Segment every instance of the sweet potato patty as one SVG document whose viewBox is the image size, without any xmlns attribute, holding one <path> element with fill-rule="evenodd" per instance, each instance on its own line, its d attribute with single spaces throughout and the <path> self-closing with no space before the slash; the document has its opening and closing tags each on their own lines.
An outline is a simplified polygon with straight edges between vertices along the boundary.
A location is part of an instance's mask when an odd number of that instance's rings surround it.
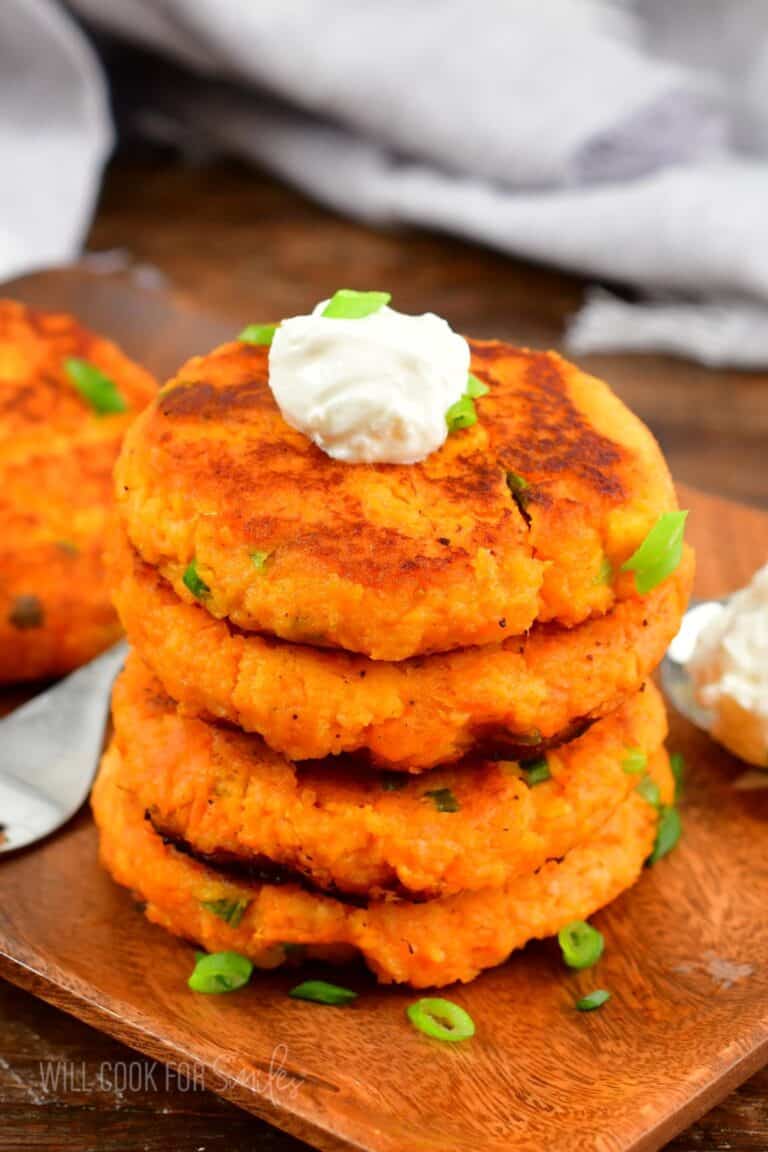
<svg viewBox="0 0 768 1152">
<path fill-rule="evenodd" d="M 189 844 L 198 853 L 226 863 L 280 868 L 306 878 L 319 890 L 382 895 L 386 892 L 433 895 L 500 885 L 512 876 L 532 871 L 589 838 L 639 781 L 621 767 L 631 748 L 651 756 L 666 736 L 666 717 L 659 693 L 651 684 L 581 737 L 536 763 L 539 774 L 546 764 L 552 778 L 531 784 L 524 763 L 472 760 L 419 777 L 366 771 L 344 759 L 296 766 L 268 749 L 260 738 L 182 715 L 154 677 L 134 654 L 115 686 L 113 700 L 114 739 L 123 761 L 122 784 L 133 793 L 158 831 Z"/>
<path fill-rule="evenodd" d="M 101 859 L 116 881 L 132 889 L 144 902 L 148 919 L 210 951 L 235 950 L 250 957 L 258 967 L 276 967 L 299 945 L 315 950 L 359 951 L 381 982 L 406 982 L 419 987 L 471 980 L 480 970 L 498 964 L 531 939 L 549 936 L 574 919 L 588 917 L 635 882 L 651 850 L 657 826 L 657 810 L 634 791 L 590 841 L 574 849 L 561 861 L 549 861 L 537 872 L 513 880 L 502 886 L 416 903 L 399 900 L 373 901 L 361 909 L 293 885 L 256 884 L 238 881 L 179 852 L 153 830 L 139 801 L 124 789 L 121 755 L 114 746 L 105 757 L 91 800 L 100 831 Z M 673 786 L 666 753 L 661 749 L 649 764 L 666 802 L 672 798 Z"/>
<path fill-rule="evenodd" d="M 211 615 L 296 642 L 336 647 L 387 660 L 499 641 L 524 632 L 535 621 L 556 620 L 570 626 L 606 611 L 632 590 L 632 575 L 615 576 L 661 513 L 677 506 L 663 456 L 649 431 L 605 386 L 552 353 L 533 352 L 494 342 L 472 342 L 472 370 L 490 389 L 477 403 L 480 418 L 473 427 L 450 435 L 445 445 L 422 463 L 409 466 L 349 464 L 333 460 L 282 420 L 268 385 L 267 349 L 235 342 L 189 362 L 130 431 L 117 471 L 118 496 L 131 540 L 146 561 L 159 567 L 183 599 L 192 599 L 183 576 L 194 563 L 194 588 Z"/>
<path fill-rule="evenodd" d="M 171 696 L 192 713 L 225 720 L 262 736 L 270 746 L 295 761 L 365 748 L 378 765 L 416 772 L 455 760 L 474 748 L 488 753 L 533 754 L 546 743 L 557 743 L 613 709 L 642 686 L 676 632 L 690 591 L 693 563 L 689 551 L 675 574 L 645 599 L 634 596 L 617 603 L 609 613 L 568 630 L 558 625 L 536 625 L 528 636 L 495 645 L 391 663 L 246 634 L 210 616 L 200 605 L 183 602 L 153 567 L 144 564 L 117 533 L 113 558 L 115 602 L 129 637 Z"/>
<path fill-rule="evenodd" d="M 102 563 L 103 535 L 113 499 L 112 470 L 127 424 L 157 391 L 153 379 L 106 340 L 85 330 L 71 316 L 37 313 L 13 301 L 0 301 L 0 683 L 60 674 L 93 657 L 120 633 Z M 126 411 L 99 415 L 81 396 L 64 370 L 68 358 L 87 360 L 111 380 L 125 401 Z"/>
</svg>

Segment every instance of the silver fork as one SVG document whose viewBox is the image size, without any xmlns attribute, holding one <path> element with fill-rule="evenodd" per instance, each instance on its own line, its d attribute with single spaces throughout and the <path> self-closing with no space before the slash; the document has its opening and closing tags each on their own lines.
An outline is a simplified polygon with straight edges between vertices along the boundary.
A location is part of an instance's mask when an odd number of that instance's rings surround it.
<svg viewBox="0 0 768 1152">
<path fill-rule="evenodd" d="M 46 691 L 34 697 L 0 722 L 0 853 L 28 846 L 55 831 L 78 811 L 89 792 L 101 754 L 113 680 L 125 661 L 128 649 L 126 642 L 120 642 Z"/>
</svg>

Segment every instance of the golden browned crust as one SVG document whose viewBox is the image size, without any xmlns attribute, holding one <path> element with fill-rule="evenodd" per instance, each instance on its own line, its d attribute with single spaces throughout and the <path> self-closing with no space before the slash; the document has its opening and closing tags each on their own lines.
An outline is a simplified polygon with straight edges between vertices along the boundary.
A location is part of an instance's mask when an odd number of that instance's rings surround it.
<svg viewBox="0 0 768 1152">
<path fill-rule="evenodd" d="M 531 352 L 494 342 L 472 344 L 472 370 L 490 386 L 478 403 L 479 421 L 473 428 L 452 435 L 441 449 L 417 466 L 353 465 L 332 460 L 282 420 L 267 383 L 267 349 L 235 343 L 188 362 L 128 436 L 118 471 L 118 496 L 130 538 L 145 560 L 160 567 L 182 597 L 190 598 L 181 577 L 193 558 L 206 586 L 205 608 L 245 629 L 268 632 L 293 641 L 339 647 L 387 660 L 500 640 L 525 631 L 537 618 L 572 625 L 605 611 L 631 591 L 631 578 L 605 579 L 608 561 L 616 572 L 662 512 L 676 506 L 662 454 L 649 432 L 601 382 L 586 376 L 554 354 Z M 255 567 L 252 553 L 266 554 L 266 562 Z M 521 475 L 527 485 L 522 493 L 512 491 Z"/>
<path fill-rule="evenodd" d="M 113 557 L 115 602 L 129 637 L 172 697 L 191 713 L 225 720 L 262 736 L 270 746 L 295 761 L 364 749 L 378 765 L 416 772 L 452 761 L 475 749 L 513 757 L 568 738 L 639 691 L 676 633 L 689 595 L 693 571 L 692 555 L 687 551 L 677 572 L 645 599 L 631 595 L 605 614 L 569 630 L 557 625 L 536 625 L 528 636 L 496 645 L 390 663 L 344 653 L 301 646 L 238 631 L 227 622 L 212 619 L 202 606 L 182 601 L 154 568 L 143 563 L 117 532 Z"/>
<path fill-rule="evenodd" d="M 126 427 L 156 391 L 153 379 L 108 341 L 86 330 L 71 316 L 39 313 L 8 300 L 0 302 L 0 682 L 5 683 L 61 674 L 91 658 L 114 640 L 121 630 L 111 605 L 102 559 L 103 540 L 113 501 L 112 469 Z M 99 417 L 82 399 L 63 370 L 68 357 L 87 359 L 113 380 L 129 406 L 127 412 Z"/>
<path fill-rule="evenodd" d="M 282 963 L 299 946 L 314 954 L 341 958 L 358 951 L 382 982 L 404 982 L 419 987 L 471 980 L 480 970 L 500 963 L 529 940 L 549 936 L 574 919 L 585 919 L 636 882 L 653 845 L 657 824 L 657 811 L 636 792 L 629 796 L 595 835 L 560 861 L 550 861 L 539 870 L 503 885 L 417 903 L 402 900 L 372 901 L 361 909 L 293 885 L 253 884 L 231 878 L 180 853 L 154 832 L 139 803 L 124 789 L 121 756 L 114 746 L 106 755 L 91 799 L 100 834 L 101 861 L 117 881 L 134 891 L 145 903 L 146 917 L 186 940 L 194 940 L 210 951 L 233 950 L 250 957 L 258 967 L 272 968 Z M 667 755 L 661 749 L 648 765 L 666 803 L 672 798 L 673 786 Z M 238 907 L 239 915 L 228 922 L 213 910 L 222 901 Z"/>
<path fill-rule="evenodd" d="M 277 866 L 322 890 L 358 894 L 406 893 L 420 898 L 501 884 L 564 854 L 589 838 L 639 781 L 621 767 L 629 749 L 639 749 L 650 758 L 666 737 L 666 717 L 659 693 L 651 684 L 581 737 L 547 756 L 551 779 L 531 786 L 518 762 L 473 759 L 417 777 L 370 771 L 351 760 L 313 762 L 299 767 L 270 751 L 261 739 L 183 715 L 134 653 L 116 684 L 113 697 L 114 739 L 123 761 L 122 782 L 144 808 L 156 829 L 207 857 L 229 865 Z"/>
</svg>

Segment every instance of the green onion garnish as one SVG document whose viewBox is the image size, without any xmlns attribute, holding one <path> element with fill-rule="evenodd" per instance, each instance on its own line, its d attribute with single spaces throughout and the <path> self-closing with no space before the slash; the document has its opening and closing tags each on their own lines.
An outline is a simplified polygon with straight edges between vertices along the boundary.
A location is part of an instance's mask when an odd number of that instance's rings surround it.
<svg viewBox="0 0 768 1152">
<path fill-rule="evenodd" d="M 254 967 L 247 958 L 235 952 L 223 952 L 211 954 L 196 954 L 196 964 L 187 984 L 193 991 L 209 994 L 219 994 L 236 990 L 248 983 Z"/>
<path fill-rule="evenodd" d="M 687 511 L 676 511 L 662 514 L 641 545 L 622 566 L 622 571 L 630 571 L 634 572 L 635 586 L 639 594 L 644 595 L 660 584 L 677 568 L 681 559 Z"/>
<path fill-rule="evenodd" d="M 543 758 L 522 766 L 527 784 L 532 787 L 545 781 L 551 779 L 551 772 L 547 760 Z"/>
<path fill-rule="evenodd" d="M 250 552 L 250 558 L 255 568 L 260 570 L 264 568 L 269 555 L 268 551 L 257 551 Z"/>
<path fill-rule="evenodd" d="M 329 301 L 321 316 L 328 318 L 351 319 L 360 319 L 377 312 L 387 305 L 391 299 L 391 293 L 376 291 L 366 291 L 362 292 L 348 289 L 342 289 L 337 291 Z"/>
<path fill-rule="evenodd" d="M 218 900 L 208 901 L 201 901 L 201 906 L 215 916 L 234 927 L 239 925 L 250 903 L 249 899 L 231 900 L 224 898 Z"/>
<path fill-rule="evenodd" d="M 431 790 L 424 793 L 424 797 L 429 797 L 433 802 L 436 809 L 442 813 L 454 813 L 460 810 L 460 804 L 450 788 L 445 787 Z"/>
<path fill-rule="evenodd" d="M 407 1007 L 406 1013 L 413 1026 L 431 1038 L 445 1042 L 458 1042 L 471 1038 L 475 1032 L 475 1026 L 473 1020 L 465 1010 L 451 1001 L 442 998 L 428 997 L 419 1000 Z"/>
<path fill-rule="evenodd" d="M 506 482 L 510 492 L 514 495 L 518 494 L 528 489 L 529 485 L 527 480 L 522 476 L 514 472 L 506 472 Z"/>
<path fill-rule="evenodd" d="M 467 383 L 464 394 L 471 398 L 478 398 L 487 394 L 490 390 L 489 386 L 471 373 L 468 376 Z"/>
<path fill-rule="evenodd" d="M 243 329 L 238 338 L 242 342 L 256 345 L 267 346 L 271 345 L 276 331 L 279 325 L 275 323 L 271 324 L 252 324 Z"/>
<path fill-rule="evenodd" d="M 129 408 L 124 398 L 112 380 L 100 371 L 96 366 L 85 360 L 76 358 L 67 358 L 64 364 L 65 372 L 78 392 L 97 414 L 101 415 L 124 412 Z"/>
<path fill-rule="evenodd" d="M 603 989 L 597 989 L 582 997 L 576 1001 L 576 1009 L 580 1012 L 588 1012 L 599 1008 L 611 999 L 611 993 Z"/>
<path fill-rule="evenodd" d="M 473 399 L 465 394 L 448 409 L 445 416 L 449 434 L 471 427 L 476 423 L 478 418 Z"/>
<path fill-rule="evenodd" d="M 675 753 L 670 756 L 670 766 L 675 782 L 675 800 L 677 801 L 682 797 L 684 784 L 685 764 L 684 756 L 680 753 Z"/>
<path fill-rule="evenodd" d="M 357 995 L 354 991 L 320 980 L 308 980 L 291 989 L 289 995 L 293 998 L 329 1005 L 345 1005 L 357 999 Z"/>
<path fill-rule="evenodd" d="M 196 560 L 192 560 L 185 570 L 182 577 L 182 582 L 193 595 L 198 599 L 202 599 L 206 597 L 210 594 L 210 588 L 202 579 L 197 572 Z"/>
<path fill-rule="evenodd" d="M 648 860 L 649 865 L 655 864 L 672 850 L 679 841 L 682 831 L 681 819 L 678 810 L 672 806 L 662 806 L 660 813 L 656 839 L 653 850 Z"/>
<path fill-rule="evenodd" d="M 642 774 L 647 769 L 647 756 L 642 750 L 638 748 L 628 749 L 624 759 L 622 760 L 621 765 L 624 772 L 631 775 Z"/>
<path fill-rule="evenodd" d="M 567 966 L 576 969 L 582 969 L 590 967 L 597 963 L 604 951 L 604 938 L 599 931 L 584 921 L 575 921 L 562 928 L 558 934 L 558 940 L 564 960 Z"/>
<path fill-rule="evenodd" d="M 651 805 L 658 808 L 661 802 L 660 788 L 656 781 L 650 776 L 645 776 L 636 787 L 636 791 Z"/>
</svg>

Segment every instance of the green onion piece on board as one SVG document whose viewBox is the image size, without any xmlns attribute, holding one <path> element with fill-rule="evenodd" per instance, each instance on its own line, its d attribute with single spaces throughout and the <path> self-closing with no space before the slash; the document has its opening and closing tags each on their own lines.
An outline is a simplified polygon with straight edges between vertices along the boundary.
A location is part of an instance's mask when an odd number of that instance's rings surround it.
<svg viewBox="0 0 768 1152">
<path fill-rule="evenodd" d="M 673 753 L 670 757 L 670 766 L 675 782 L 675 800 L 678 801 L 682 797 L 684 785 L 685 763 L 684 756 L 680 753 Z"/>
<path fill-rule="evenodd" d="M 465 394 L 448 409 L 445 416 L 449 434 L 471 427 L 477 422 L 478 418 L 474 403 L 471 397 Z"/>
<path fill-rule="evenodd" d="M 489 386 L 471 373 L 468 376 L 467 385 L 464 394 L 472 398 L 478 398 L 487 394 L 490 390 Z"/>
<path fill-rule="evenodd" d="M 270 346 L 273 340 L 276 331 L 279 326 L 276 322 L 271 324 L 252 324 L 243 329 L 238 338 L 241 342 L 263 346 Z"/>
<path fill-rule="evenodd" d="M 611 999 L 611 993 L 603 989 L 597 989 L 582 997 L 576 1003 L 576 1009 L 580 1012 L 587 1012 L 595 1010 L 599 1008 Z"/>
<path fill-rule="evenodd" d="M 446 813 L 454 813 L 459 811 L 461 806 L 451 789 L 447 788 L 439 788 L 424 792 L 424 798 L 429 797 L 433 802 L 435 807 L 439 812 Z"/>
<path fill-rule="evenodd" d="M 439 1041 L 453 1043 L 471 1038 L 475 1032 L 475 1026 L 473 1020 L 463 1008 L 448 1000 L 436 997 L 427 997 L 419 1000 L 407 1007 L 406 1014 L 414 1027 L 428 1036 Z"/>
<path fill-rule="evenodd" d="M 631 775 L 638 774 L 642 774 L 647 769 L 647 756 L 640 748 L 628 749 L 621 765 L 624 772 Z"/>
<path fill-rule="evenodd" d="M 600 958 L 604 949 L 604 938 L 599 931 L 584 921 L 573 921 L 558 932 L 558 940 L 564 961 L 569 968 L 582 969 L 593 966 Z"/>
<path fill-rule="evenodd" d="M 682 824 L 678 810 L 672 806 L 662 806 L 660 813 L 656 839 L 653 850 L 648 859 L 648 864 L 652 865 L 656 863 L 669 853 L 679 841 L 682 831 Z"/>
<path fill-rule="evenodd" d="M 358 291 L 347 289 L 342 289 L 337 291 L 329 301 L 321 315 L 327 318 L 350 319 L 358 319 L 366 317 L 379 311 L 388 304 L 391 299 L 391 293 L 376 291 Z"/>
<path fill-rule="evenodd" d="M 551 779 L 551 772 L 547 759 L 543 758 L 523 766 L 522 767 L 527 784 L 532 787 L 545 781 Z"/>
<path fill-rule="evenodd" d="M 197 570 L 196 561 L 192 560 L 183 573 L 182 581 L 185 586 L 197 599 L 202 599 L 206 597 L 210 594 L 210 588 L 202 579 L 199 575 Z"/>
<path fill-rule="evenodd" d="M 646 776 L 637 785 L 636 790 L 647 802 L 653 806 L 658 808 L 661 802 L 661 797 L 659 785 L 650 776 Z"/>
<path fill-rule="evenodd" d="M 357 999 L 357 992 L 320 980 L 308 980 L 291 989 L 289 994 L 291 998 L 299 999 L 327 1005 L 346 1005 Z"/>
<path fill-rule="evenodd" d="M 196 954 L 196 965 L 188 981 L 188 986 L 194 991 L 207 994 L 220 994 L 236 990 L 247 984 L 252 973 L 253 966 L 247 958 L 235 952 L 223 952 L 210 954 Z"/>
<path fill-rule="evenodd" d="M 96 366 L 85 360 L 76 358 L 67 358 L 64 364 L 66 374 L 80 395 L 98 415 L 104 415 L 124 412 L 129 408 L 124 398 L 112 380 L 100 371 Z"/>
<path fill-rule="evenodd" d="M 231 900 L 224 898 L 211 901 L 201 901 L 201 906 L 213 915 L 234 927 L 239 925 L 250 903 L 249 899 Z"/>
<path fill-rule="evenodd" d="M 622 566 L 622 571 L 630 571 L 634 572 L 635 586 L 639 594 L 645 595 L 665 580 L 678 566 L 681 559 L 687 511 L 676 511 L 663 514 L 650 531 L 641 545 Z"/>
</svg>

